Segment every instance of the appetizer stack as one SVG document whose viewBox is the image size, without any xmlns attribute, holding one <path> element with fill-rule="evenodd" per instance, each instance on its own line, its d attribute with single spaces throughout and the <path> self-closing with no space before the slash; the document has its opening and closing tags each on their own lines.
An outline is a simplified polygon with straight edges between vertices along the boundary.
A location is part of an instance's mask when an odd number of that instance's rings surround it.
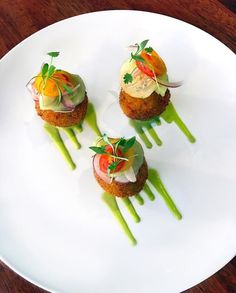
<svg viewBox="0 0 236 293">
<path fill-rule="evenodd" d="M 46 122 L 44 128 L 55 143 L 72 169 L 76 167 L 59 133 L 59 129 L 63 129 L 77 149 L 81 147 L 73 130 L 81 132 L 84 118 L 99 137 L 95 146 L 89 147 L 95 154 L 92 159 L 94 176 L 104 191 L 102 198 L 113 212 L 133 244 L 136 244 L 136 240 L 130 230 L 120 211 L 115 197 L 121 198 L 135 221 L 139 223 L 140 219 L 129 197 L 133 196 L 141 205 L 145 202 L 139 193 L 143 191 L 152 201 L 156 198 L 149 186 L 149 182 L 162 197 L 176 218 L 181 220 L 182 216 L 162 183 L 157 170 L 148 168 L 141 145 L 134 136 L 128 139 L 122 138 L 109 138 L 105 133 L 102 137 L 96 121 L 96 115 L 92 104 L 88 102 L 84 83 L 80 76 L 66 71 L 57 69 L 52 63 L 54 58 L 58 56 L 60 52 L 49 52 L 50 63 L 44 63 L 39 73 L 29 81 L 27 86 L 33 97 L 37 114 Z M 170 101 L 170 87 L 178 87 L 182 83 L 169 83 L 165 63 L 153 48 L 147 47 L 148 39 L 131 47 L 135 51 L 122 67 L 120 80 L 121 86 L 119 101 L 123 112 L 131 119 L 136 130 L 146 146 L 152 146 L 147 141 L 146 135 L 144 135 L 142 127 L 147 128 L 157 144 L 161 144 L 161 142 L 151 127 L 151 122 L 160 123 L 159 116 L 169 123 L 174 121 L 191 141 L 196 141 L 179 117 Z"/>
<path fill-rule="evenodd" d="M 165 63 L 155 50 L 151 47 L 147 47 L 148 40 L 144 40 L 144 41 L 131 47 L 135 52 L 131 54 L 131 58 L 125 61 L 120 72 L 120 81 L 121 89 L 119 97 L 119 102 L 124 114 L 130 118 L 130 125 L 135 128 L 136 131 L 145 144 L 147 148 L 151 148 L 152 144 L 151 143 L 145 134 L 146 129 L 157 145 L 161 145 L 162 143 L 151 124 L 161 125 L 160 117 L 168 123 L 174 122 L 188 139 L 191 143 L 195 143 L 195 138 L 181 119 L 170 100 L 171 96 L 169 88 L 175 88 L 180 86 L 182 82 L 169 82 Z"/>
<path fill-rule="evenodd" d="M 163 199 L 170 210 L 179 221 L 182 217 L 182 216 L 163 184 L 158 173 L 155 169 L 148 169 L 143 150 L 139 142 L 137 142 L 135 136 L 129 139 L 121 138 L 110 138 L 105 134 L 101 137 L 99 137 L 95 146 L 91 146 L 90 149 L 95 152 L 93 159 L 93 169 L 94 175 L 98 183 L 105 192 L 103 193 L 102 198 L 114 215 L 120 224 L 123 230 L 134 246 L 137 242 L 122 214 L 117 203 L 116 198 L 120 198 L 133 218 L 135 222 L 140 222 L 141 218 L 136 211 L 130 199 L 133 196 L 141 206 L 144 204 L 144 198 L 139 194 L 142 190 L 152 202 L 156 198 L 150 187 L 151 184 Z"/>
<path fill-rule="evenodd" d="M 58 56 L 60 52 L 49 52 L 48 54 L 51 58 L 50 64 L 44 63 L 40 71 L 37 76 L 32 78 L 28 84 L 28 88 L 33 96 L 37 113 L 42 119 L 51 125 L 61 127 L 68 127 L 81 124 L 85 117 L 88 105 L 88 99 L 85 90 L 85 86 L 83 81 L 79 75 L 72 74 L 66 71 L 57 69 L 52 63 L 54 57 Z"/>
<path fill-rule="evenodd" d="M 58 56 L 60 52 L 49 52 L 48 54 L 51 58 L 50 63 L 44 63 L 39 73 L 28 82 L 27 87 L 33 97 L 37 114 L 45 121 L 44 128 L 46 132 L 55 144 L 68 164 L 71 169 L 75 169 L 76 167 L 66 146 L 60 134 L 59 130 L 64 131 L 76 149 L 80 149 L 81 146 L 76 136 L 76 132 L 82 132 L 82 121 L 86 120 L 89 125 L 97 135 L 102 134 L 97 126 L 96 115 L 93 105 L 88 101 L 84 83 L 80 76 L 76 74 L 72 74 L 64 70 L 57 69 L 52 63 L 54 58 Z"/>
<path fill-rule="evenodd" d="M 170 92 L 167 87 L 177 87 L 181 85 L 181 83 L 172 83 L 168 82 L 167 69 L 164 62 L 155 50 L 151 47 L 146 47 L 148 40 L 145 40 L 139 45 L 132 46 L 132 49 L 136 49 L 135 53 L 131 53 L 131 58 L 125 61 L 121 69 L 120 76 L 121 89 L 119 101 L 123 111 L 129 118 L 139 120 L 148 120 L 160 115 L 166 108 L 170 99 Z"/>
<path fill-rule="evenodd" d="M 148 169 L 141 144 L 137 142 L 135 136 L 127 140 L 124 138 L 117 139 L 113 138 L 109 138 L 105 135 L 99 139 L 96 146 L 90 147 L 96 154 L 93 158 L 93 168 L 95 177 L 97 181 L 104 190 L 110 194 L 120 197 L 125 197 L 138 194 L 143 188 L 148 176 Z"/>
</svg>

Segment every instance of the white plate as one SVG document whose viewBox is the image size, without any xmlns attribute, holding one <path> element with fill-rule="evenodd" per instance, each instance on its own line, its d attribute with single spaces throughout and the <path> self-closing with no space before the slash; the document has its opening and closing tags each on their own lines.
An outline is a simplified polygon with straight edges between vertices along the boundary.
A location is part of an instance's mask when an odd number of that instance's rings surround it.
<svg viewBox="0 0 236 293">
<path fill-rule="evenodd" d="M 236 154 L 236 121 L 235 117 L 236 109 L 235 56 L 227 47 L 206 33 L 190 25 L 172 18 L 151 13 L 128 11 L 110 11 L 83 15 L 65 20 L 43 29 L 24 41 L 6 55 L 0 63 L 1 97 L 0 119 L 1 141 L 0 164 L 0 248 L 2 260 L 27 279 L 40 286 L 56 292 L 97 292 L 109 293 L 178 292 L 190 287 L 210 276 L 227 263 L 235 255 L 236 207 Z M 138 241 L 136 248 L 131 246 L 110 212 L 100 198 L 101 191 L 92 175 L 91 164 L 91 154 L 87 148 L 93 142 L 93 134 L 87 127 L 79 137 L 84 149 L 71 152 L 78 165 L 77 171 L 70 171 L 42 129 L 42 121 L 36 117 L 32 101 L 25 87 L 26 82 L 38 71 L 48 51 L 58 50 L 62 53 L 55 63 L 61 68 L 80 74 L 85 80 L 89 97 L 96 107 L 99 125 L 110 134 L 130 135 L 134 133 L 115 101 L 119 90 L 118 75 L 120 65 L 128 56 L 127 45 L 147 39 L 156 48 L 167 64 L 170 80 L 184 80 L 184 85 L 177 90 L 172 90 L 172 100 L 180 114 L 197 138 L 197 144 L 190 144 L 174 125 L 164 125 L 158 128 L 164 143 L 163 147 L 146 150 L 146 157 L 149 165 L 158 169 L 167 188 L 183 214 L 183 221 L 176 221 L 158 196 L 154 203 L 148 202 L 142 207 L 137 208 L 143 220 L 137 226 L 126 213 L 126 218 Z M 114 112 L 108 120 L 108 108 L 112 103 Z"/>
</svg>

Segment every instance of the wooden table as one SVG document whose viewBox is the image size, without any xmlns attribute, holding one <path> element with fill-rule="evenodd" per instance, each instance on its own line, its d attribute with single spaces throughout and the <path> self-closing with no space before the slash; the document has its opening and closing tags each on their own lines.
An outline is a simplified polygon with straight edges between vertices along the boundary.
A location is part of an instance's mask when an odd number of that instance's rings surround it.
<svg viewBox="0 0 236 293">
<path fill-rule="evenodd" d="M 154 12 L 171 16 L 183 20 L 196 26 L 208 32 L 217 38 L 236 53 L 236 0 L 223 0 L 219 1 L 213 0 L 164 0 L 166 1 L 158 0 L 147 1 L 135 0 L 121 0 L 117 1 L 113 0 L 89 0 L 75 0 L 71 1 L 59 0 L 52 1 L 44 0 L 0 0 L 0 58 L 4 55 L 17 44 L 33 33 L 55 22 L 72 16 L 90 12 L 102 10 L 123 9 L 130 9 Z M 184 292 L 191 293 L 231 293 L 236 292 L 236 257 L 230 263 L 217 273 L 204 282 Z M 0 293 L 40 293 L 47 292 L 26 281 L 15 273 L 2 263 L 0 263 Z"/>
</svg>

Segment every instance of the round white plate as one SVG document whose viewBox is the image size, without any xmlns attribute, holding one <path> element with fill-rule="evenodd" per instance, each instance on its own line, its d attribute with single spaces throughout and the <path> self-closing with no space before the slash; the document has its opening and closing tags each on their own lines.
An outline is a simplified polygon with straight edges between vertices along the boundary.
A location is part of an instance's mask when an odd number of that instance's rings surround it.
<svg viewBox="0 0 236 293">
<path fill-rule="evenodd" d="M 109 11 L 83 15 L 65 20 L 41 30 L 18 45 L 1 60 L 0 67 L 1 88 L 0 127 L 1 134 L 0 155 L 0 251 L 2 260 L 27 279 L 40 286 L 55 292 L 111 293 L 178 292 L 190 287 L 210 276 L 222 267 L 235 255 L 236 207 L 236 152 L 236 114 L 235 55 L 224 45 L 208 34 L 186 23 L 164 16 L 145 12 L 123 11 Z M 126 46 L 150 38 L 150 43 L 160 54 L 167 63 L 170 80 L 184 80 L 184 86 L 172 91 L 172 100 L 177 110 L 197 138 L 196 144 L 190 144 L 175 126 L 163 123 L 158 132 L 164 143 L 162 147 L 145 150 L 149 166 L 157 168 L 167 188 L 183 215 L 183 221 L 176 221 L 159 196 L 154 203 L 147 200 L 143 207 L 136 206 L 143 222 L 136 225 L 122 207 L 124 214 L 139 243 L 135 248 L 131 246 L 111 213 L 100 198 L 102 192 L 92 175 L 90 146 L 95 138 L 88 126 L 78 137 L 84 148 L 75 152 L 68 142 L 68 146 L 77 165 L 77 169 L 71 172 L 54 146 L 42 129 L 43 122 L 35 114 L 33 102 L 25 87 L 28 80 L 36 74 L 49 51 L 60 51 L 60 55 L 54 62 L 59 67 L 81 75 L 86 83 L 88 95 L 95 106 L 102 131 L 112 135 L 134 135 L 127 119 L 121 112 L 117 103 L 119 69 L 122 63 L 130 54 Z"/>
</svg>

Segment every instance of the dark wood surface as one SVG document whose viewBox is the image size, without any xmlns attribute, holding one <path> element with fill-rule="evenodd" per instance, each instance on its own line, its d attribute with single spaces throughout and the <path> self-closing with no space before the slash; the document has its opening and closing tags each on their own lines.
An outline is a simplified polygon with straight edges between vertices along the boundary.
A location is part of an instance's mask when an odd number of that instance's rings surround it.
<svg viewBox="0 0 236 293">
<path fill-rule="evenodd" d="M 128 9 L 148 11 L 168 15 L 183 20 L 196 26 L 206 31 L 217 38 L 236 53 L 236 0 L 223 0 L 219 1 L 215 0 L 153 0 L 149 1 L 131 0 L 102 0 L 98 1 L 78 0 L 71 1 L 61 0 L 0 0 L 0 58 L 2 58 L 7 52 L 24 39 L 33 33 L 55 22 L 72 16 L 95 11 L 119 9 Z M 236 259 L 234 258 L 231 262 L 217 273 L 202 283 L 184 292 L 186 293 L 232 293 L 236 292 Z M 0 293 L 44 293 L 47 292 L 33 285 L 22 278 L 15 273 L 4 264 L 0 262 Z"/>
</svg>

